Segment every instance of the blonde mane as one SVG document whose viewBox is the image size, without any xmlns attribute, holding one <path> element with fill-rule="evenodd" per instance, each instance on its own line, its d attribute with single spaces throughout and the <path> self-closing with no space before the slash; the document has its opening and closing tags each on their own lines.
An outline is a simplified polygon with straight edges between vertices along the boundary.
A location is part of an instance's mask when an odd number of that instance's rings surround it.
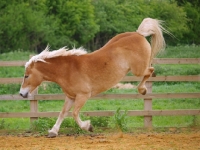
<svg viewBox="0 0 200 150">
<path fill-rule="evenodd" d="M 77 56 L 86 54 L 88 52 L 83 48 L 81 47 L 77 49 L 73 48 L 72 50 L 69 50 L 65 47 L 58 49 L 60 50 L 49 51 L 50 47 L 48 46 L 47 46 L 44 51 L 43 51 L 39 54 L 34 56 L 25 64 L 25 68 L 27 68 L 31 63 L 39 61 L 44 62 L 46 62 L 45 59 L 50 58 L 54 58 L 60 56 L 64 56 L 75 55 Z"/>
</svg>

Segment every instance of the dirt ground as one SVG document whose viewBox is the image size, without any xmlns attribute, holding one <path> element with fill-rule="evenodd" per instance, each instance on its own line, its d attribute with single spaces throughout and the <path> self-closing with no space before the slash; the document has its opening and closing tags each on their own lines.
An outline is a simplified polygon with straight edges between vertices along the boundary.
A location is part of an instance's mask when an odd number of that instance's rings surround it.
<svg viewBox="0 0 200 150">
<path fill-rule="evenodd" d="M 187 131 L 183 132 L 178 132 L 172 129 L 168 132 L 157 132 L 129 133 L 123 134 L 125 133 L 108 133 L 104 134 L 76 135 L 66 136 L 68 135 L 60 135 L 55 138 L 46 138 L 46 136 L 30 135 L 31 136 L 19 135 L 0 135 L 0 150 L 200 150 L 200 130 Z"/>
</svg>

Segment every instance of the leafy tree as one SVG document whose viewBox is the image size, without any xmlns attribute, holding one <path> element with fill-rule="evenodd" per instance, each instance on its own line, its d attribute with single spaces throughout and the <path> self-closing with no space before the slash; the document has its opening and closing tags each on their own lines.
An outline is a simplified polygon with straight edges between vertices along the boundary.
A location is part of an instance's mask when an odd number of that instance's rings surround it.
<svg viewBox="0 0 200 150">
<path fill-rule="evenodd" d="M 176 44 L 183 37 L 183 33 L 188 31 L 186 14 L 182 7 L 178 7 L 175 1 L 165 0 L 136 0 L 138 1 L 128 0 L 124 1 L 118 0 L 106 1 L 108 0 L 97 0 L 92 2 L 95 7 L 95 14 L 97 23 L 100 25 L 100 32 L 97 33 L 94 39 L 90 41 L 94 47 L 90 49 L 97 49 L 102 46 L 111 38 L 117 34 L 124 32 L 131 31 L 135 31 L 143 19 L 149 17 L 154 18 L 165 21 L 168 30 L 174 34 L 178 40 L 175 40 Z M 173 43 L 174 39 L 166 35 L 167 43 Z"/>
<path fill-rule="evenodd" d="M 3 12 L 1 15 L 0 20 L 1 24 L 0 29 L 0 53 L 5 52 L 5 50 L 10 51 L 18 49 L 31 50 L 37 50 L 39 45 L 44 41 L 48 41 L 48 37 L 52 35 L 53 33 L 53 29 L 55 29 L 49 26 L 53 24 L 48 22 L 52 19 L 46 17 L 42 11 L 35 11 L 30 7 L 29 3 L 21 2 L 23 3 L 16 3 L 10 4 L 5 7 L 4 8 Z"/>
<path fill-rule="evenodd" d="M 110 1 L 104 0 L 96 0 L 98 1 L 93 1 L 93 5 L 95 6 L 95 16 L 97 24 L 100 26 L 100 31 L 96 34 L 95 38 L 91 41 L 93 46 L 95 46 L 90 49 L 97 49 L 102 46 L 111 38 L 115 35 L 122 32 L 132 31 L 136 30 L 136 29 L 139 24 L 140 18 L 141 18 L 140 14 L 138 15 L 139 16 L 133 15 L 138 13 L 137 4 L 139 2 L 130 0 L 125 1 L 115 0 Z"/>
<path fill-rule="evenodd" d="M 196 7 L 200 6 L 200 1 L 198 0 L 174 0 L 178 2 L 176 3 L 181 6 L 184 6 L 184 4 L 189 3 Z"/>
<path fill-rule="evenodd" d="M 164 24 L 167 30 L 169 30 L 175 37 L 175 38 L 165 35 L 165 38 L 168 44 L 177 44 L 181 42 L 184 37 L 184 33 L 188 32 L 187 21 L 186 14 L 183 7 L 179 7 L 175 1 L 171 0 L 150 0 L 148 5 L 143 4 L 142 6 L 147 7 L 142 9 L 143 10 L 148 10 L 152 9 L 153 10 L 149 13 L 149 17 L 156 18 L 164 21 Z M 146 16 L 148 15 L 147 13 Z"/>
<path fill-rule="evenodd" d="M 91 39 L 98 30 L 98 26 L 94 20 L 93 6 L 91 4 L 90 0 L 85 0 L 81 1 L 75 0 L 54 0 L 56 1 L 48 0 L 37 1 L 31 0 L 10 0 L 13 2 L 4 1 L 0 4 L 0 8 L 2 8 L 0 19 L 1 26 L 0 27 L 0 53 L 17 49 L 32 50 L 39 51 L 43 50 L 45 46 L 49 43 L 53 48 L 59 48 L 66 45 L 70 47 L 83 45 Z"/>
<path fill-rule="evenodd" d="M 48 43 L 51 45 L 52 49 L 56 49 L 66 45 L 70 48 L 74 46 L 83 46 L 92 51 L 97 49 L 104 45 L 108 40 L 117 34 L 130 31 L 135 31 L 144 18 L 149 17 L 159 19 L 165 21 L 166 28 L 176 37 L 175 39 L 167 35 L 164 35 L 168 44 L 188 43 L 189 44 L 193 43 L 198 44 L 200 43 L 199 39 L 200 31 L 200 2 L 197 0 L 189 1 L 191 0 L 139 0 L 135 1 L 131 0 L 81 0 L 42 0 L 38 1 L 34 0 L 1 0 L 0 7 L 0 53 L 19 49 L 36 51 L 38 52 L 44 49 Z"/>
<path fill-rule="evenodd" d="M 186 12 L 187 18 L 187 24 L 189 29 L 187 33 L 184 34 L 184 40 L 183 38 L 184 43 L 191 44 L 200 44 L 199 36 L 200 34 L 200 5 L 200 1 L 198 0 L 176 0 L 179 5 L 183 7 L 184 7 L 184 11 Z"/>
<path fill-rule="evenodd" d="M 74 46 L 74 45 L 78 46 L 82 46 L 94 37 L 95 33 L 99 30 L 98 26 L 94 20 L 93 6 L 91 5 L 91 1 L 89 0 L 85 0 L 81 1 L 77 0 L 57 0 L 55 1 L 49 0 L 46 1 L 48 7 L 50 8 L 48 12 L 49 15 L 53 15 L 57 18 L 59 18 L 58 23 L 59 21 L 59 30 L 56 31 L 56 35 L 58 35 L 65 38 L 61 38 L 60 44 L 62 45 L 66 45 L 70 47 Z"/>
</svg>

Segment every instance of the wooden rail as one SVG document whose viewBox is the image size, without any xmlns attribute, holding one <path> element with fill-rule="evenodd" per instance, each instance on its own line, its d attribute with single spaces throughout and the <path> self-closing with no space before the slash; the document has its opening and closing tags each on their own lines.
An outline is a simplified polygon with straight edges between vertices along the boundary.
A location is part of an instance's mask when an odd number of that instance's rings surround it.
<svg viewBox="0 0 200 150">
<path fill-rule="evenodd" d="M 200 81 L 200 75 L 189 75 L 187 76 L 160 76 L 152 77 L 147 81 L 146 85 L 148 89 L 148 94 L 144 95 L 138 94 L 104 94 L 102 93 L 94 97 L 90 98 L 90 100 L 101 100 L 105 99 L 109 100 L 130 99 L 144 99 L 144 110 L 128 110 L 126 115 L 133 116 L 144 116 L 144 127 L 152 127 L 152 116 L 160 116 L 183 115 L 200 115 L 200 109 L 195 109 L 173 110 L 152 110 L 152 99 L 157 99 L 190 98 L 200 98 L 200 93 L 152 93 L 152 82 L 163 81 L 169 82 L 172 81 L 186 82 L 191 81 Z M 64 100 L 65 96 L 64 94 L 36 94 L 39 92 L 36 90 L 32 96 L 27 99 L 23 99 L 18 95 L 0 95 L 0 100 L 8 101 L 13 100 L 26 100 L 30 101 L 30 112 L 0 112 L 0 118 L 12 118 L 25 117 L 29 117 L 31 121 L 35 120 L 39 117 L 57 117 L 60 112 L 38 112 L 38 100 Z M 180 59 L 174 58 L 165 58 L 159 59 L 157 58 L 153 60 L 153 64 L 200 64 L 200 58 L 178 58 Z M 113 116 L 116 111 L 86 111 L 81 113 L 87 116 Z M 0 84 L 21 84 L 23 79 L 21 76 L 17 78 L 0 78 Z M 23 66 L 27 61 L 0 61 L 0 67 L 19 66 Z M 140 77 L 131 76 L 127 76 L 123 78 L 122 82 L 142 81 Z M 70 111 L 69 116 L 72 116 Z"/>
<path fill-rule="evenodd" d="M 200 80 L 200 76 L 198 75 L 192 75 L 188 76 L 156 76 L 156 78 L 154 77 L 150 77 L 148 81 L 198 81 Z M 18 84 L 22 83 L 23 78 L 21 77 L 19 78 L 0 78 L 0 84 L 18 83 Z M 122 82 L 140 81 L 141 81 L 142 78 L 141 77 L 131 76 L 125 76 L 122 80 Z"/>
<path fill-rule="evenodd" d="M 177 58 L 179 59 L 175 58 L 154 58 L 153 60 L 153 64 L 199 64 L 200 62 L 200 58 Z M 27 61 L 0 61 L 0 67 L 11 66 L 24 66 Z"/>
</svg>

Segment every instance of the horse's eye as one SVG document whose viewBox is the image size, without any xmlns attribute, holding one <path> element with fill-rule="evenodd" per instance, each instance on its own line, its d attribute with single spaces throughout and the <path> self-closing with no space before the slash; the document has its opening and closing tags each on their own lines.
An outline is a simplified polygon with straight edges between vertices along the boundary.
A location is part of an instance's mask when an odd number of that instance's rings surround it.
<svg viewBox="0 0 200 150">
<path fill-rule="evenodd" d="M 28 78 L 28 75 L 25 75 L 25 78 Z"/>
</svg>

